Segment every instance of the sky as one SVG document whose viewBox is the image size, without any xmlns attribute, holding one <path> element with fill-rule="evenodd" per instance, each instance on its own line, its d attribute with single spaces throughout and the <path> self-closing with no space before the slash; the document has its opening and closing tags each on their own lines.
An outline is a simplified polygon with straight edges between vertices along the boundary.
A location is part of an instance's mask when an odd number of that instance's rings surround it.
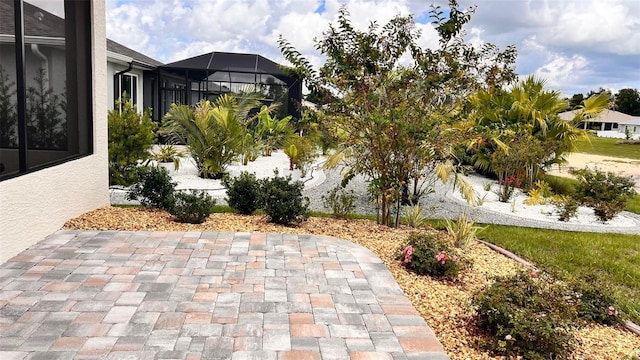
<svg viewBox="0 0 640 360">
<path fill-rule="evenodd" d="M 330 22 L 335 22 L 340 7 L 346 5 L 354 25 L 364 31 L 371 20 L 383 25 L 394 16 L 412 14 L 421 33 L 419 44 L 423 47 L 436 47 L 437 37 L 428 14 L 432 2 L 447 7 L 444 0 L 174 0 L 106 0 L 107 37 L 162 62 L 167 63 L 214 51 L 243 52 L 259 54 L 279 63 L 286 63 L 278 48 L 277 41 L 280 33 L 316 66 L 322 64 L 323 58 L 314 48 L 314 38 L 321 37 Z M 466 29 L 466 38 L 474 44 L 493 43 L 503 48 L 514 44 L 519 52 L 515 70 L 522 77 L 533 74 L 546 80 L 547 88 L 560 91 L 566 97 L 603 88 L 616 92 L 623 88 L 640 89 L 640 0 L 459 0 L 461 8 L 478 5 Z M 45 3 L 53 0 L 26 0 L 32 2 Z"/>
</svg>

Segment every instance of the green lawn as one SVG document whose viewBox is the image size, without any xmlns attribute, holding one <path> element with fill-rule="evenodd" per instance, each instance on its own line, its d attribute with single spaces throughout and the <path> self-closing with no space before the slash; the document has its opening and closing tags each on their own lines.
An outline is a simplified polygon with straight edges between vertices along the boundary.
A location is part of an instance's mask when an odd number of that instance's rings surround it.
<svg viewBox="0 0 640 360">
<path fill-rule="evenodd" d="M 606 138 L 602 138 L 589 135 L 589 141 L 585 140 L 578 143 L 577 146 L 577 152 L 614 157 L 622 157 L 640 160 L 640 145 L 617 144 L 618 139 Z"/>
<path fill-rule="evenodd" d="M 636 194 L 627 204 L 625 210 L 636 214 L 640 214 L 640 194 Z"/>
<path fill-rule="evenodd" d="M 640 235 L 628 235 L 618 234 L 573 232 L 494 225 L 490 225 L 478 235 L 481 239 L 500 246 L 513 252 L 533 263 L 559 273 L 564 276 L 570 275 L 579 277 L 589 274 L 594 274 L 599 280 L 611 283 L 615 290 L 614 294 L 618 300 L 621 309 L 636 323 L 640 323 Z"/>
</svg>

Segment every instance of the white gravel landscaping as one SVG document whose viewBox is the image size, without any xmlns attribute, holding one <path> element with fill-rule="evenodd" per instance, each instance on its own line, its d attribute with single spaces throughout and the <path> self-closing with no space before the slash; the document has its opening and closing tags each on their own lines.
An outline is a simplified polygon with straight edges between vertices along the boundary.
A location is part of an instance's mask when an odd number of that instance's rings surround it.
<svg viewBox="0 0 640 360">
<path fill-rule="evenodd" d="M 499 202 L 494 191 L 498 189 L 497 181 L 473 175 L 465 177 L 473 184 L 478 196 L 485 199 L 480 206 L 471 206 L 462 198 L 458 191 L 454 191 L 451 184 L 436 183 L 434 193 L 423 196 L 421 203 L 425 210 L 425 216 L 432 218 L 456 218 L 465 211 L 476 222 L 541 228 L 558 229 L 571 231 L 610 232 L 640 234 L 640 216 L 627 212 L 623 212 L 605 224 L 597 220 L 590 208 L 579 207 L 578 216 L 567 222 L 559 221 L 553 205 L 541 205 L 529 206 L 524 204 L 526 195 L 517 190 L 510 202 L 506 203 Z M 330 211 L 323 207 L 321 197 L 342 181 L 342 173 L 337 169 L 326 170 L 322 168 L 325 159 L 321 157 L 313 165 L 306 177 L 302 178 L 299 170 L 289 171 L 289 158 L 281 151 L 276 151 L 269 157 L 261 157 L 245 166 L 236 162 L 229 166 L 227 170 L 231 176 L 237 176 L 243 171 L 255 173 L 258 178 L 272 177 L 276 168 L 281 176 L 291 175 L 293 180 L 301 180 L 305 182 L 304 195 L 310 199 L 310 209 L 321 211 Z M 177 185 L 177 189 L 195 189 L 204 190 L 217 200 L 217 204 L 225 204 L 226 190 L 218 180 L 198 178 L 196 166 L 190 158 L 181 158 L 179 171 L 175 171 L 172 164 L 163 164 L 169 171 Z M 347 190 L 353 190 L 357 197 L 355 213 L 364 214 L 375 214 L 375 206 L 369 201 L 366 178 L 357 176 L 349 182 Z M 126 189 L 115 187 L 111 188 L 111 204 L 135 204 L 126 199 Z M 491 190 L 485 192 L 484 185 L 492 181 Z"/>
</svg>

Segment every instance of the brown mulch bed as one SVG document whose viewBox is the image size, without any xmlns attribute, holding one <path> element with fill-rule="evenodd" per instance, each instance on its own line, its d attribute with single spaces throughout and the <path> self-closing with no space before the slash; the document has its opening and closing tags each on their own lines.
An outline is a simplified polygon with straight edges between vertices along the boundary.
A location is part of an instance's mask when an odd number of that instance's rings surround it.
<svg viewBox="0 0 640 360">
<path fill-rule="evenodd" d="M 473 267 L 454 281 L 436 280 L 426 276 L 419 276 L 407 271 L 396 259 L 403 242 L 414 229 L 407 227 L 392 229 L 367 220 L 342 220 L 313 217 L 298 227 L 286 227 L 267 223 L 264 216 L 247 216 L 232 214 L 212 214 L 205 223 L 197 225 L 174 222 L 169 214 L 163 211 L 138 208 L 105 207 L 85 214 L 66 223 L 63 229 L 174 231 L 216 231 L 282 233 L 299 233 L 331 236 L 357 243 L 370 249 L 380 257 L 410 299 L 440 340 L 451 359 L 500 359 L 478 348 L 483 336 L 473 325 L 473 312 L 468 305 L 473 293 L 489 283 L 492 276 L 512 273 L 521 268 L 518 263 L 480 244 L 475 244 L 466 252 L 473 261 Z M 576 331 L 576 350 L 570 359 L 624 359 L 640 352 L 640 338 L 621 327 L 609 327 L 594 325 Z M 428 228 L 421 231 L 436 231 Z"/>
</svg>

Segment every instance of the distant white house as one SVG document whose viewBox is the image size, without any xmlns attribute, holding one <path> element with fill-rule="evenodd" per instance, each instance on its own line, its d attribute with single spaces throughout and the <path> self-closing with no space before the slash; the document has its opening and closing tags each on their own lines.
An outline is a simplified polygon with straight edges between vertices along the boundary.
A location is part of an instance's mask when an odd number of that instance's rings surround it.
<svg viewBox="0 0 640 360">
<path fill-rule="evenodd" d="M 627 130 L 631 133 L 633 138 L 640 138 L 640 117 L 633 116 L 612 110 L 605 110 L 593 118 L 581 121 L 576 126 L 587 130 L 592 130 L 597 132 L 598 136 L 602 137 L 625 138 Z M 576 111 L 572 110 L 558 114 L 564 120 L 571 120 L 575 117 Z"/>
</svg>

